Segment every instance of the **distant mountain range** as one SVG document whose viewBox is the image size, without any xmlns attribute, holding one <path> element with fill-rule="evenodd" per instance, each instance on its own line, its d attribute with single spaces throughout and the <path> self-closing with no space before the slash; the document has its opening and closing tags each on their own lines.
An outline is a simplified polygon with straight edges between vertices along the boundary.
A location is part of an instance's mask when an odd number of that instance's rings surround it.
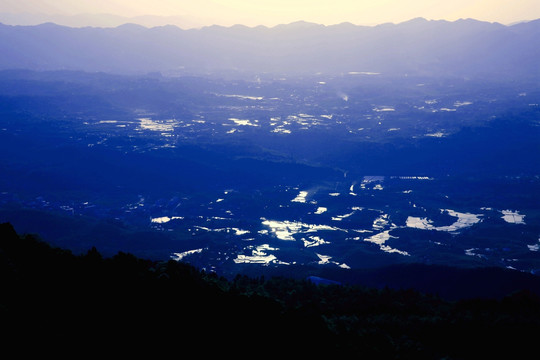
<svg viewBox="0 0 540 360">
<path fill-rule="evenodd" d="M 0 22 L 9 25 L 23 25 L 28 26 L 37 25 L 50 22 L 60 25 L 72 27 L 116 27 L 128 23 L 138 24 L 147 27 L 151 27 L 169 25 L 174 25 L 183 29 L 202 28 L 204 23 L 208 23 L 208 19 L 201 19 L 191 16 L 185 16 L 177 15 L 165 16 L 147 15 L 130 17 L 111 14 L 95 14 L 59 15 L 52 15 L 40 13 L 0 13 Z"/>
<path fill-rule="evenodd" d="M 72 28 L 49 23 L 33 26 L 16 26 L 0 25 L 0 69 L 21 68 L 35 70 L 77 70 L 119 73 L 137 73 L 160 72 L 168 74 L 198 74 L 234 71 L 249 74 L 273 73 L 287 75 L 361 73 L 381 73 L 387 75 L 451 76 L 470 77 L 540 79 L 540 19 L 510 26 L 467 19 L 453 22 L 428 20 L 418 18 L 399 24 L 384 24 L 376 26 L 357 26 L 349 23 L 327 26 L 304 22 L 297 22 L 270 28 L 262 26 L 252 28 L 240 25 L 229 27 L 215 26 L 186 30 L 171 25 L 149 28 L 139 25 L 127 24 L 112 28 Z"/>
</svg>

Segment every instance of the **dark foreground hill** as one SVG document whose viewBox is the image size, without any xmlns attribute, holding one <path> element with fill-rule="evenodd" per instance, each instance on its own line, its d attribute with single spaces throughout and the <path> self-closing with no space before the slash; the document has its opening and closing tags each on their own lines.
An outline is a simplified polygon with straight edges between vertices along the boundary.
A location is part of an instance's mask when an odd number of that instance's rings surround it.
<svg viewBox="0 0 540 360">
<path fill-rule="evenodd" d="M 77 257 L 68 251 L 51 247 L 33 236 L 19 236 L 10 224 L 0 224 L 0 316 L 2 320 L 2 348 L 14 347 L 22 355 L 28 351 L 80 354 L 94 353 L 127 355 L 148 353 L 157 356 L 161 354 L 234 355 L 242 358 L 261 355 L 326 356 L 335 357 L 349 355 L 371 359 L 459 359 L 510 356 L 517 358 L 532 351 L 540 330 L 540 298 L 531 291 L 518 291 L 500 299 L 471 299 L 451 302 L 412 290 L 396 290 L 337 285 L 316 285 L 312 282 L 281 278 L 252 278 L 241 276 L 228 280 L 176 261 L 160 262 L 145 260 L 123 252 L 106 259 L 94 248 Z"/>
</svg>

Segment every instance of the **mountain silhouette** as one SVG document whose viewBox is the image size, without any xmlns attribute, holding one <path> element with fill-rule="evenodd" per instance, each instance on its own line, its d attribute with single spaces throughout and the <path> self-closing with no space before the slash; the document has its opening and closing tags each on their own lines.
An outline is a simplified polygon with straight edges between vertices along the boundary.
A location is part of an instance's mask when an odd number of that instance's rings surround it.
<svg viewBox="0 0 540 360">
<path fill-rule="evenodd" d="M 326 26 L 301 21 L 269 28 L 264 26 L 252 27 L 237 25 L 230 27 L 215 26 L 186 30 L 171 25 L 149 28 L 129 23 L 115 28 L 73 28 L 47 23 L 35 26 L 16 26 L 0 25 L 0 69 L 61 70 L 76 70 L 118 73 L 137 73 L 160 72 L 167 74 L 203 74 L 235 71 L 250 74 L 270 73 L 292 75 L 360 73 L 365 72 L 393 75 L 443 76 L 539 79 L 540 20 L 508 26 L 469 19 L 462 19 L 452 22 L 441 20 L 433 21 L 417 18 L 398 24 L 383 24 L 376 26 L 358 26 L 348 23 Z"/>
</svg>

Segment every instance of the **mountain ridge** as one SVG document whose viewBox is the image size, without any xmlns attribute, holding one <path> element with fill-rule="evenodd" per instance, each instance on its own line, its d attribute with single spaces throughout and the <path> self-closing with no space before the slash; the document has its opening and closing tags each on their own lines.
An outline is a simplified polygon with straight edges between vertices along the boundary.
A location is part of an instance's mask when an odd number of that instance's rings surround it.
<svg viewBox="0 0 540 360">
<path fill-rule="evenodd" d="M 460 18 L 455 20 L 437 19 L 428 19 L 424 17 L 417 17 L 399 22 L 388 22 L 370 25 L 360 24 L 355 24 L 349 21 L 345 21 L 333 24 L 325 24 L 303 20 L 298 20 L 286 23 L 281 23 L 273 25 L 266 25 L 262 24 L 254 25 L 248 25 L 237 23 L 230 25 L 212 24 L 214 25 L 201 25 L 197 27 L 183 27 L 177 22 L 169 21 L 168 23 L 166 19 L 182 19 L 182 16 L 145 16 L 127 17 L 105 14 L 85 14 L 69 16 L 42 18 L 37 18 L 37 14 L 35 22 L 27 21 L 20 21 L 16 22 L 13 18 L 16 14 L 0 13 L 0 24 L 11 26 L 37 26 L 46 23 L 53 23 L 59 26 L 74 28 L 115 28 L 127 24 L 134 24 L 142 26 L 148 29 L 159 27 L 172 26 L 177 27 L 183 30 L 198 30 L 209 27 L 230 28 L 240 26 L 251 29 L 260 28 L 273 29 L 277 27 L 304 25 L 326 27 L 336 27 L 344 25 L 360 28 L 369 28 L 393 25 L 396 26 L 411 23 L 451 23 L 469 21 L 490 24 L 496 24 L 505 27 L 511 27 L 531 23 L 536 21 L 540 21 L 540 19 L 534 19 L 521 21 L 510 24 L 505 24 L 471 18 Z M 83 18 L 85 17 L 108 17 L 117 19 L 117 23 L 113 23 L 104 21 L 102 25 L 98 24 L 94 25 L 88 24 L 78 26 L 61 21 L 61 18 Z M 146 18 L 156 18 L 165 19 L 161 24 L 150 24 L 143 21 Z"/>
<path fill-rule="evenodd" d="M 468 19 L 452 22 L 434 21 L 418 18 L 399 24 L 386 24 L 370 27 L 352 25 L 346 23 L 328 26 L 305 22 L 296 22 L 271 28 L 260 26 L 252 28 L 240 25 L 229 27 L 214 26 L 193 30 L 184 30 L 173 25 L 149 28 L 139 25 L 127 24 L 114 28 L 74 28 L 48 23 L 35 26 L 0 25 L 0 48 L 4 55 L 0 60 L 0 69 L 65 70 L 100 71 L 114 73 L 137 73 L 160 72 L 167 74 L 201 74 L 231 72 L 301 75 L 320 73 L 338 74 L 367 71 L 399 76 L 416 74 L 432 76 L 485 77 L 540 77 L 538 64 L 540 41 L 536 35 L 540 28 L 540 21 L 510 26 Z"/>
</svg>

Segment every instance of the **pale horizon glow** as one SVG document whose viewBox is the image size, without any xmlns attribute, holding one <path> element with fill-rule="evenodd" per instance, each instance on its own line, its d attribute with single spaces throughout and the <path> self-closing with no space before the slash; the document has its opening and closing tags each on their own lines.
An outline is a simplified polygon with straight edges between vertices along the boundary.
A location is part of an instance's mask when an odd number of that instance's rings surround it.
<svg viewBox="0 0 540 360">
<path fill-rule="evenodd" d="M 19 14 L 23 13 L 71 16 L 85 14 L 107 14 L 125 17 L 152 16 L 181 17 L 189 24 L 230 26 L 237 24 L 252 26 L 262 25 L 271 26 L 299 21 L 306 21 L 326 25 L 330 25 L 348 22 L 358 25 L 375 25 L 383 23 L 400 23 L 414 18 L 421 17 L 431 20 L 444 20 L 453 21 L 463 18 L 473 18 L 478 20 L 508 24 L 540 18 L 540 0 L 456 0 L 452 1 L 432 0 L 381 0 L 376 2 L 369 0 L 199 0 L 38 0 L 2 0 L 0 4 L 0 13 Z"/>
</svg>

